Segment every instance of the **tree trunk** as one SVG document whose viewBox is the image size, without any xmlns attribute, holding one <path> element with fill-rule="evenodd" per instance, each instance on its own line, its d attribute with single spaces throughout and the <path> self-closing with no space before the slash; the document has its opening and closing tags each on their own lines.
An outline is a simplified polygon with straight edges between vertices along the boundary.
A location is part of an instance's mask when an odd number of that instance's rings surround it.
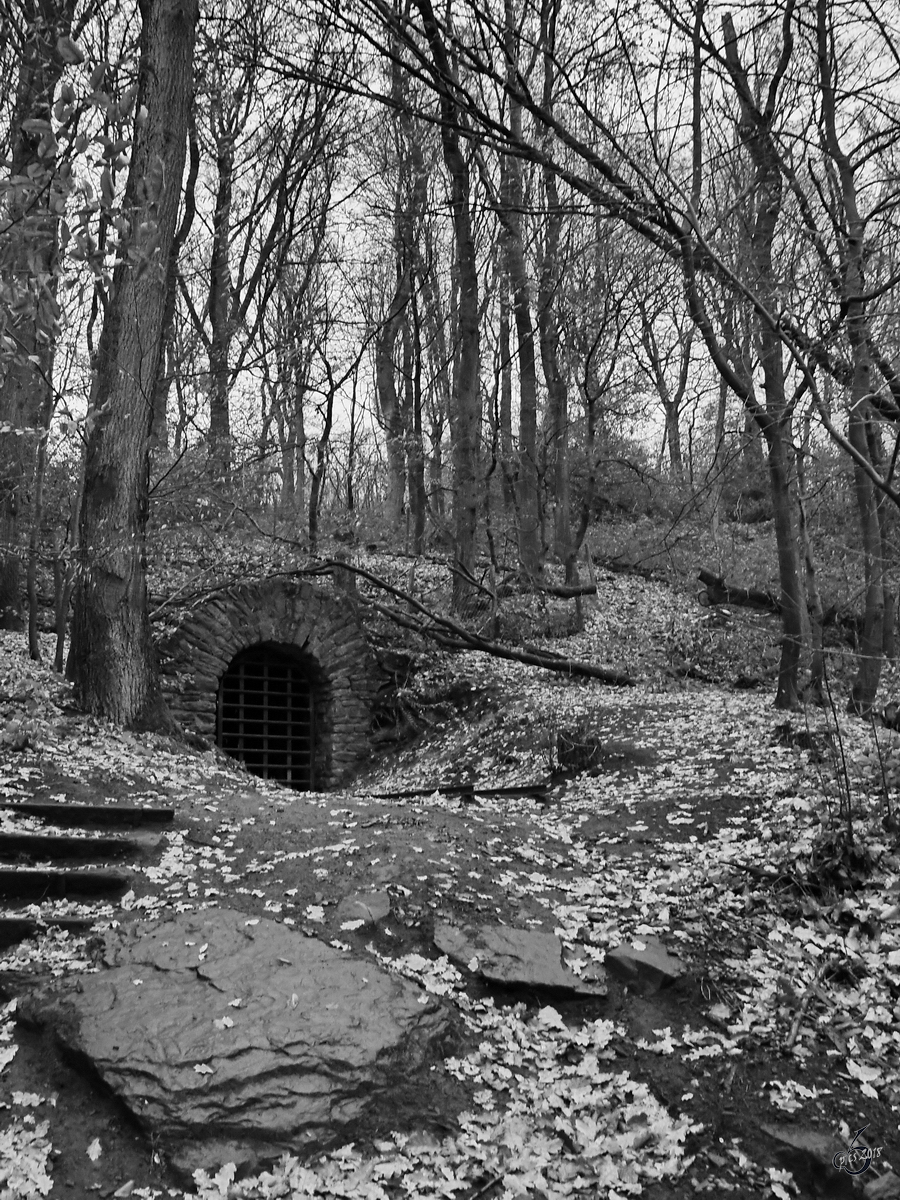
<svg viewBox="0 0 900 1200">
<path fill-rule="evenodd" d="M 873 710 L 879 686 L 883 659 L 885 602 L 884 567 L 878 498 L 871 478 L 859 465 L 854 464 L 854 479 L 860 525 L 860 537 L 864 563 L 865 597 L 863 627 L 859 647 L 858 665 L 849 700 L 849 711 L 868 718 Z M 852 405 L 848 425 L 848 437 L 852 446 L 866 458 L 870 458 L 866 432 L 866 420 L 861 403 L 858 399 Z M 869 366 L 865 351 L 861 351 L 855 370 L 851 398 L 869 393 Z"/>
<path fill-rule="evenodd" d="M 408 336 L 410 360 L 407 373 L 407 384 L 410 392 L 411 426 L 408 456 L 408 481 L 409 503 L 412 520 L 412 550 L 415 555 L 424 555 L 427 506 L 425 475 L 425 461 L 422 419 L 422 350 L 418 300 L 414 292 L 411 305 L 412 326 Z"/>
<path fill-rule="evenodd" d="M 405 490 L 405 463 L 403 423 L 400 400 L 397 387 L 394 350 L 406 301 L 400 297 L 400 284 L 392 302 L 391 309 L 375 341 L 375 388 L 378 407 L 384 432 L 388 466 L 386 501 L 387 521 L 394 531 L 400 530 Z"/>
<path fill-rule="evenodd" d="M 433 60 L 432 73 L 440 99 L 442 149 L 451 187 L 451 204 L 456 246 L 456 267 L 459 289 L 457 327 L 458 347 L 455 359 L 455 376 L 450 416 L 453 439 L 454 494 L 454 552 L 459 570 L 454 575 L 453 608 L 457 613 L 464 609 L 471 589 L 466 579 L 474 574 L 479 496 L 478 479 L 478 445 L 480 410 L 480 340 L 477 261 L 470 205 L 470 181 L 468 168 L 457 131 L 463 119 L 448 82 L 455 78 L 430 0 L 416 0 Z"/>
<path fill-rule="evenodd" d="M 59 221 L 69 188 L 70 168 L 59 169 L 55 142 L 49 132 L 55 92 L 65 65 L 56 41 L 70 33 L 75 0 L 25 0 L 22 8 L 23 42 L 10 135 L 11 154 L 10 177 L 16 181 L 8 193 L 5 227 L 0 245 L 0 273 L 5 281 L 19 283 L 10 320 L 1 331 L 16 345 L 13 353 L 0 368 L 0 422 L 32 434 L 0 433 L 0 629 L 22 629 L 21 548 L 20 523 L 26 501 L 39 417 L 52 391 L 51 373 L 57 332 L 56 282 Z"/>
<path fill-rule="evenodd" d="M 317 553 L 319 516 L 322 497 L 324 490 L 328 451 L 333 421 L 334 391 L 330 389 L 326 398 L 322 432 L 316 443 L 316 461 L 310 477 L 310 494 L 308 512 L 308 530 L 311 554 Z"/>
<path fill-rule="evenodd" d="M 716 558 L 717 568 L 721 570 L 720 528 L 723 512 L 724 477 L 725 465 L 725 430 L 728 389 L 725 379 L 720 376 L 714 433 L 714 451 L 712 465 L 709 473 L 711 497 L 711 530 L 716 550 Z"/>
<path fill-rule="evenodd" d="M 799 675 L 803 645 L 803 610 L 791 437 L 792 407 L 786 396 L 783 348 L 779 334 L 766 317 L 758 314 L 757 323 L 764 391 L 766 399 L 765 410 L 753 414 L 766 440 L 780 582 L 783 630 L 782 647 L 775 706 L 791 710 L 799 705 Z M 783 178 L 770 127 L 774 111 L 774 93 L 771 88 L 765 112 L 758 109 L 745 69 L 739 59 L 737 37 L 732 17 L 726 13 L 722 18 L 727 66 L 741 106 L 739 132 L 755 167 L 755 215 L 750 238 L 749 271 L 751 289 L 767 314 L 778 312 L 779 281 L 773 256 L 776 232 L 783 205 Z M 789 17 L 785 17 L 786 38 L 780 62 L 781 75 L 790 60 Z"/>
<path fill-rule="evenodd" d="M 519 562 L 520 567 L 528 576 L 537 576 L 541 569 L 540 505 L 537 442 L 537 385 L 535 340 L 522 231 L 522 212 L 524 205 L 521 161 L 511 154 L 501 160 L 501 220 L 505 265 L 512 297 L 512 306 L 517 338 L 519 390 L 519 429 L 518 466 L 516 482 Z M 504 37 L 508 82 L 513 86 L 517 75 L 517 46 L 511 0 L 506 0 Z M 522 136 L 521 106 L 510 91 L 508 95 L 510 130 L 518 142 Z"/>
<path fill-rule="evenodd" d="M 560 368 L 558 349 L 560 337 L 558 298 L 562 272 L 561 251 L 562 214 L 556 176 L 549 168 L 543 168 L 542 179 L 546 207 L 545 232 L 541 255 L 537 307 L 540 353 L 548 400 L 549 442 L 552 463 L 553 497 L 554 552 L 557 559 L 566 566 L 566 583 L 577 583 L 577 549 L 572 554 L 572 534 L 570 505 L 568 392 L 566 380 Z M 541 42 L 543 49 L 543 109 L 553 115 L 555 74 L 556 6 L 541 4 Z M 544 136 L 548 151 L 553 150 L 550 131 Z"/>
<path fill-rule="evenodd" d="M 163 319 L 162 347 L 159 370 L 152 400 L 151 449 L 154 454 L 167 450 L 169 433 L 168 402 L 171 385 L 177 368 L 175 316 L 179 261 L 181 250 L 191 229 L 196 211 L 196 187 L 200 164 L 200 149 L 195 126 L 192 120 L 189 127 L 189 142 L 190 154 L 183 217 L 172 243 L 167 270 L 165 307 Z"/>
<path fill-rule="evenodd" d="M 232 463 L 232 454 L 229 400 L 230 384 L 229 363 L 231 342 L 232 296 L 230 261 L 231 218 L 234 168 L 234 137 L 230 129 L 214 128 L 218 179 L 216 199 L 212 222 L 213 235 L 210 268 L 209 307 L 210 329 L 209 362 L 209 470 L 214 483 L 221 483 L 229 479 Z M 226 119 L 220 112 L 219 119 L 223 123 Z"/>
<path fill-rule="evenodd" d="M 819 703 L 823 698 L 826 665 L 824 646 L 824 611 L 819 587 L 814 554 L 807 518 L 805 465 L 810 443 L 810 423 L 808 417 L 804 421 L 804 434 L 802 448 L 797 457 L 798 491 L 798 528 L 806 574 L 806 593 L 810 630 L 811 653 L 808 692 Z"/>
<path fill-rule="evenodd" d="M 112 299 L 107 307 L 98 352 L 86 451 L 83 502 L 79 533 L 80 573 L 76 588 L 69 668 L 81 706 L 98 716 L 131 726 L 164 721 L 148 618 L 145 560 L 152 397 L 159 367 L 166 297 L 166 274 L 178 210 L 192 82 L 192 67 L 198 0 L 147 0 L 142 6 L 141 51 L 136 112 L 146 108 L 146 118 L 137 120 L 123 208 L 129 222 L 125 251 L 115 268 Z"/>
<path fill-rule="evenodd" d="M 803 609 L 797 521 L 797 503 L 794 489 L 792 451 L 789 423 L 783 418 L 767 424 L 764 431 L 766 439 L 781 593 L 780 599 L 783 630 L 781 655 L 775 704 L 776 708 L 793 709 L 799 705 L 799 676 L 803 647 Z M 766 376 L 767 409 L 784 410 L 784 388 L 783 365 L 780 340 L 774 332 L 763 330 L 762 335 L 767 345 L 763 352 L 764 369 Z"/>
<path fill-rule="evenodd" d="M 508 514 L 515 513 L 515 470 L 512 425 L 512 386 L 510 310 L 508 291 L 504 286 L 500 299 L 499 339 L 500 373 L 498 424 L 499 455 L 501 467 L 502 488 L 505 508 Z"/>
<path fill-rule="evenodd" d="M 846 312 L 846 327 L 853 365 L 847 438 L 860 459 L 876 468 L 880 467 L 878 440 L 868 429 L 872 366 L 870 352 L 871 333 L 866 311 L 865 292 L 866 223 L 859 210 L 854 166 L 841 147 L 837 127 L 833 58 L 834 49 L 829 22 L 834 19 L 826 0 L 816 0 L 817 61 L 822 109 L 822 129 L 824 142 L 840 184 L 841 218 L 839 223 L 841 259 L 841 289 Z M 879 495 L 872 480 L 859 461 L 854 460 L 854 477 L 864 563 L 865 607 L 857 673 L 849 700 L 849 710 L 867 718 L 872 714 L 880 680 L 884 651 L 885 577 Z"/>
</svg>

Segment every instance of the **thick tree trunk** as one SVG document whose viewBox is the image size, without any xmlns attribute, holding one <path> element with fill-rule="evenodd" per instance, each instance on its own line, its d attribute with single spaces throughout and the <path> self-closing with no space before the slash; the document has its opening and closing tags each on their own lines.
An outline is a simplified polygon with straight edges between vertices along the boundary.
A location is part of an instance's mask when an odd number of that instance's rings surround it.
<svg viewBox="0 0 900 1200">
<path fill-rule="evenodd" d="M 49 402 L 57 320 L 56 285 L 59 217 L 65 206 L 70 168 L 59 169 L 55 144 L 35 123 L 42 122 L 49 132 L 54 95 L 65 65 L 56 42 L 71 31 L 75 0 L 27 0 L 21 5 L 22 49 L 10 135 L 11 150 L 10 177 L 16 181 L 7 194 L 7 219 L 0 246 L 0 273 L 6 282 L 18 284 L 14 314 L 3 331 L 15 344 L 14 352 L 0 367 L 0 422 L 32 434 L 0 434 L 0 629 L 23 628 L 21 575 L 22 545 L 20 526 L 28 492 L 40 413 Z"/>
<path fill-rule="evenodd" d="M 160 722 L 163 718 L 148 618 L 145 565 L 152 397 L 159 367 L 166 297 L 166 273 L 178 210 L 192 82 L 192 67 L 198 0 L 147 0 L 142 6 L 141 52 L 136 112 L 146 108 L 146 119 L 137 123 L 123 209 L 129 222 L 126 250 L 115 269 L 112 295 L 101 334 L 91 407 L 93 422 L 86 449 L 83 505 L 79 533 L 80 571 L 75 594 L 70 669 L 80 703 L 93 714 L 128 725 Z"/>
</svg>

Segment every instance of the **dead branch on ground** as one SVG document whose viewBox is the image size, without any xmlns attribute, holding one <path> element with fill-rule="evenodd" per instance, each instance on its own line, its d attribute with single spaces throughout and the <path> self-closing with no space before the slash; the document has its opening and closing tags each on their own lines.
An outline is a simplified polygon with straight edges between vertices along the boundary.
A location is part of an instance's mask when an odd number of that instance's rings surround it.
<svg viewBox="0 0 900 1200">
<path fill-rule="evenodd" d="M 323 574 L 338 570 L 350 571 L 393 597 L 407 607 L 406 612 L 361 595 L 357 597 L 399 625 L 431 640 L 443 648 L 458 651 L 479 651 L 501 659 L 520 662 L 574 677 L 592 678 L 614 686 L 634 686 L 634 680 L 626 674 L 591 663 L 536 649 L 519 649 L 484 638 L 451 618 L 434 612 L 413 596 L 364 568 L 333 560 L 325 560 L 321 565 L 292 572 L 297 575 Z"/>
</svg>

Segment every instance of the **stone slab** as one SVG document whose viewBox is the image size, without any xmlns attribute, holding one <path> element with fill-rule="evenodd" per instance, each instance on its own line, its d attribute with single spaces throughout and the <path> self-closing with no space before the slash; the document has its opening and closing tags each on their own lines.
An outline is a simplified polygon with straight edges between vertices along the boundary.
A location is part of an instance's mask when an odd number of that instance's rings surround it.
<svg viewBox="0 0 900 1200">
<path fill-rule="evenodd" d="M 447 1010 L 416 985 L 276 923 L 221 908 L 138 925 L 108 937 L 102 970 L 56 983 L 21 1000 L 21 1018 L 54 1028 L 65 1049 L 85 1057 L 177 1169 L 188 1174 L 198 1167 L 215 1169 L 229 1160 L 253 1169 L 287 1151 L 298 1152 L 360 1135 L 369 1120 L 383 1124 L 385 1107 L 395 1112 L 407 1092 L 429 1078 L 426 1066 L 441 1054 L 452 1028 Z"/>
<path fill-rule="evenodd" d="M 544 989 L 580 997 L 597 997 L 606 995 L 605 973 L 597 964 L 590 964 L 590 974 L 578 976 L 567 963 L 563 943 L 554 935 L 546 932 L 488 925 L 475 928 L 462 928 L 444 920 L 435 923 L 434 942 L 436 947 L 458 965 L 477 973 L 487 981 L 505 986 Z"/>
</svg>

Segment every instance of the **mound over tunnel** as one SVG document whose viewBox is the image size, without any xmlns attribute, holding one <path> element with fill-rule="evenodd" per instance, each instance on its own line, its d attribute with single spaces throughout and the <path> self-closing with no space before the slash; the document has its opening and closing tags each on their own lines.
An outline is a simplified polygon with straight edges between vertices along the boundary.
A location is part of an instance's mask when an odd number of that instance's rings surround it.
<svg viewBox="0 0 900 1200">
<path fill-rule="evenodd" d="M 259 584 L 232 588 L 202 602 L 159 644 L 163 684 L 172 714 L 184 728 L 211 740 L 255 774 L 301 790 L 330 788 L 348 780 L 368 754 L 372 706 L 379 682 L 377 669 L 349 596 L 302 583 L 269 581 Z"/>
</svg>

